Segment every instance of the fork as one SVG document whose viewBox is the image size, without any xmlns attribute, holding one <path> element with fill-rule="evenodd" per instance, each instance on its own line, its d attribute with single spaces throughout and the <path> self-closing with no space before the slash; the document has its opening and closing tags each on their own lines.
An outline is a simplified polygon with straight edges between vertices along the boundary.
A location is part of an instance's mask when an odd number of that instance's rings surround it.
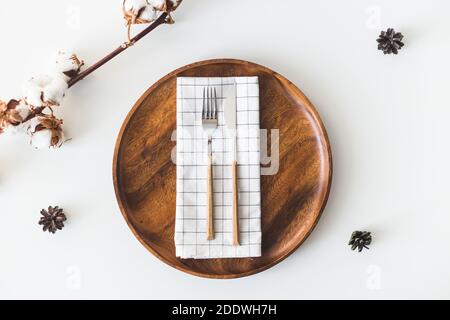
<svg viewBox="0 0 450 320">
<path fill-rule="evenodd" d="M 208 225 L 207 230 L 207 240 L 212 240 L 215 238 L 214 231 L 213 202 L 213 176 L 212 153 L 212 137 L 214 132 L 218 126 L 218 117 L 217 98 L 216 89 L 209 87 L 205 87 L 203 91 L 202 125 L 203 132 L 207 134 L 208 138 L 208 216 L 207 221 Z"/>
</svg>

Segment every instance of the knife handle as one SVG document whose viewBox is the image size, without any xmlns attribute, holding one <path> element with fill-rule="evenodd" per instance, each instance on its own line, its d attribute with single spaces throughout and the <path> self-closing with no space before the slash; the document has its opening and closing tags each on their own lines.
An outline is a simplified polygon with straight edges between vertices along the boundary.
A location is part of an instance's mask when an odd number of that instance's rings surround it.
<svg viewBox="0 0 450 320">
<path fill-rule="evenodd" d="M 214 226 L 213 205 L 213 174 L 212 157 L 210 153 L 208 156 L 208 182 L 207 180 L 208 186 L 208 219 L 207 236 L 207 240 L 214 240 L 215 237 L 214 232 Z"/>
<path fill-rule="evenodd" d="M 238 195 L 238 189 L 237 168 L 237 161 L 235 160 L 232 165 L 233 190 L 233 245 L 235 246 L 239 246 L 240 244 L 239 233 L 239 216 Z"/>
</svg>

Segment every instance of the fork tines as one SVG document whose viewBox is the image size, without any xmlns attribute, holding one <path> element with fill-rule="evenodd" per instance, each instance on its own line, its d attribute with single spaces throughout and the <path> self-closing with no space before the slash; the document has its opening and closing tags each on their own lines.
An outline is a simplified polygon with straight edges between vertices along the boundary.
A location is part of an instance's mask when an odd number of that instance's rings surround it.
<svg viewBox="0 0 450 320">
<path fill-rule="evenodd" d="M 203 100 L 202 119 L 207 120 L 217 120 L 218 117 L 217 98 L 216 88 L 206 87 L 205 87 L 203 91 Z"/>
</svg>

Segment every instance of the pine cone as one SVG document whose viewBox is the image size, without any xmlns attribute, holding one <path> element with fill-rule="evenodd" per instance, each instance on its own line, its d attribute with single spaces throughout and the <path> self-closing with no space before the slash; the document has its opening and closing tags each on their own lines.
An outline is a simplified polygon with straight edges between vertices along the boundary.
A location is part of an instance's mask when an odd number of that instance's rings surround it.
<svg viewBox="0 0 450 320">
<path fill-rule="evenodd" d="M 51 233 L 55 234 L 57 230 L 62 230 L 64 226 L 64 221 L 68 220 L 67 219 L 66 216 L 63 212 L 63 209 L 62 209 L 57 206 L 55 207 L 50 206 L 49 205 L 48 210 L 42 209 L 40 213 L 41 213 L 42 216 L 39 221 L 39 225 L 43 225 L 43 231 L 45 232 L 47 231 Z"/>
<path fill-rule="evenodd" d="M 364 231 L 356 231 L 352 233 L 352 235 L 349 244 L 349 245 L 353 246 L 350 248 L 354 251 L 357 247 L 359 252 L 361 252 L 364 248 L 369 249 L 368 245 L 370 245 L 372 241 L 372 237 L 370 232 Z"/>
<path fill-rule="evenodd" d="M 387 31 L 382 31 L 378 39 L 377 38 L 378 46 L 378 50 L 382 50 L 384 54 L 398 54 L 398 50 L 400 50 L 404 45 L 403 41 L 402 43 L 403 35 L 399 32 L 395 32 L 394 28 L 388 28 Z"/>
</svg>

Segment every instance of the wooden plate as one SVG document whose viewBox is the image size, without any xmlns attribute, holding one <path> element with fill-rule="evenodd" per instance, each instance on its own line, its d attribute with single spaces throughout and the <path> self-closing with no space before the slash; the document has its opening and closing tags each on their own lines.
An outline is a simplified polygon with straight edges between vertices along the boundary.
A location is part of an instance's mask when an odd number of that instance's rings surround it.
<svg viewBox="0 0 450 320">
<path fill-rule="evenodd" d="M 240 60 L 222 59 L 204 61 L 185 66 L 165 76 L 144 93 L 127 116 L 117 140 L 113 166 L 113 175 L 116 194 L 120 208 L 130 228 L 142 244 L 157 257 L 174 268 L 198 276 L 210 278 L 235 278 L 252 275 L 272 267 L 287 257 L 299 247 L 315 227 L 325 206 L 331 185 L 332 165 L 330 146 L 325 129 L 316 110 L 303 93 L 284 77 L 260 65 Z M 280 135 L 280 161 L 279 172 L 275 175 L 262 177 L 262 227 L 263 237 L 262 258 L 194 260 L 183 260 L 175 257 L 174 235 L 176 200 L 176 168 L 170 159 L 175 143 L 171 137 L 176 127 L 176 80 L 177 76 L 260 76 L 261 128 L 266 129 L 278 128 Z"/>
</svg>

